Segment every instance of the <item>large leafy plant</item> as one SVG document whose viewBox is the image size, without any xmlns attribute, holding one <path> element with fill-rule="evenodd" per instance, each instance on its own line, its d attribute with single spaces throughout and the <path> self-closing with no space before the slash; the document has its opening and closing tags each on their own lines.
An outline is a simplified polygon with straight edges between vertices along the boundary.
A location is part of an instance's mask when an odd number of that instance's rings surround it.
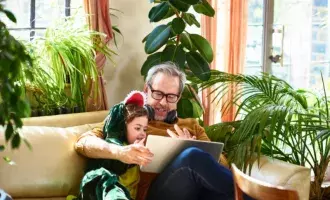
<svg viewBox="0 0 330 200">
<path fill-rule="evenodd" d="M 145 76 L 150 68 L 155 65 L 163 62 L 170 61 L 175 63 L 184 71 L 189 75 L 194 76 L 201 80 L 205 81 L 210 78 L 210 69 L 209 65 L 213 59 L 213 51 L 208 41 L 203 37 L 197 34 L 192 34 L 187 31 L 187 26 L 195 26 L 200 27 L 200 23 L 196 18 L 194 14 L 190 12 L 191 8 L 196 12 L 208 16 L 213 17 L 215 13 L 214 9 L 210 5 L 206 0 L 166 0 L 156 1 L 152 0 L 151 2 L 155 4 L 151 9 L 148 16 L 151 22 L 170 21 L 167 23 L 161 24 L 155 27 L 143 40 L 145 44 L 144 51 L 149 54 L 141 69 L 141 74 Z M 179 103 L 179 114 L 182 117 L 193 117 L 200 116 L 200 106 L 195 99 L 193 94 L 192 87 L 186 89 L 185 93 Z"/>
<path fill-rule="evenodd" d="M 5 134 L 4 134 L 6 142 L 11 142 L 11 148 L 18 148 L 21 142 L 21 138 L 17 130 L 22 126 L 21 118 L 29 116 L 30 112 L 29 104 L 24 100 L 24 82 L 20 78 L 23 72 L 29 80 L 33 78 L 31 71 L 32 61 L 23 44 L 16 40 L 9 32 L 4 21 L 0 19 L 0 125 L 5 127 Z M 8 10 L 4 9 L 3 0 L 0 0 L 0 15 L 4 14 L 8 19 L 15 23 L 16 23 L 16 17 Z M 4 149 L 4 145 L 0 145 L 0 151 Z"/>
<path fill-rule="evenodd" d="M 210 81 L 200 83 L 202 88 L 216 86 L 214 92 L 220 98 L 231 89 L 234 94 L 234 98 L 223 107 L 224 111 L 230 105 L 237 105 L 237 121 L 219 125 L 220 128 L 228 132 L 226 139 L 226 143 L 229 160 L 242 168 L 246 169 L 255 155 L 259 156 L 262 154 L 288 162 L 303 166 L 310 167 L 315 177 L 311 184 L 311 199 L 321 199 L 325 198 L 325 194 L 321 186 L 328 165 L 330 160 L 330 127 L 329 102 L 324 85 L 323 88 L 324 91 L 322 95 L 317 94 L 303 90 L 295 90 L 286 82 L 271 75 L 263 74 L 261 76 L 239 75 L 234 75 L 217 71 L 212 71 Z M 212 137 L 216 138 L 216 133 L 214 132 Z"/>
</svg>

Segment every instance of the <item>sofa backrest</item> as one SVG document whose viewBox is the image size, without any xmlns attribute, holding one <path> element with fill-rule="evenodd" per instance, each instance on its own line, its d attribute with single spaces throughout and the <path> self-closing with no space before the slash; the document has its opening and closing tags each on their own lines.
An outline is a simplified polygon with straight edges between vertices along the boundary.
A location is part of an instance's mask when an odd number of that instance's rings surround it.
<svg viewBox="0 0 330 200">
<path fill-rule="evenodd" d="M 58 127 L 63 127 L 61 128 L 77 126 L 87 124 L 92 124 L 102 122 L 105 118 L 109 112 L 110 111 L 96 111 L 94 112 L 89 112 L 79 113 L 60 115 L 38 117 L 25 118 L 23 121 L 24 126 L 39 126 Z"/>
<path fill-rule="evenodd" d="M 0 152 L 0 157 L 8 156 L 16 164 L 10 165 L 1 160 L 0 167 L 0 188 L 4 190 L 14 198 L 25 197 L 25 198 L 48 197 L 64 197 L 70 194 L 77 194 L 79 187 L 80 181 L 83 175 L 86 159 L 76 153 L 74 149 L 74 143 L 81 134 L 97 126 L 101 126 L 101 123 L 105 118 L 108 113 L 106 110 L 101 112 L 94 112 L 32 118 L 28 119 L 24 119 L 24 126 L 19 132 L 33 146 L 31 151 L 23 142 L 18 150 L 12 150 L 8 146 L 4 152 Z M 4 128 L 0 126 L 0 144 L 4 144 Z"/>
</svg>

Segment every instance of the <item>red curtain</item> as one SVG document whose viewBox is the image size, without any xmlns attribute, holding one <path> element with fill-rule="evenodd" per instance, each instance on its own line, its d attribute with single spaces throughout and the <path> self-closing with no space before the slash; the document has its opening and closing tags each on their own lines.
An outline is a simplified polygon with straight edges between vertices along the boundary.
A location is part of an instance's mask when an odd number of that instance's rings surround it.
<svg viewBox="0 0 330 200">
<path fill-rule="evenodd" d="M 112 32 L 109 9 L 109 0 L 84 0 L 84 6 L 86 14 L 88 14 L 88 18 L 87 18 L 90 29 L 103 33 L 107 36 L 102 39 L 105 44 L 109 44 L 108 43 L 112 38 L 113 33 Z M 103 75 L 103 70 L 106 60 L 105 55 L 97 51 L 95 58 L 99 76 L 98 81 L 99 88 L 95 88 L 95 83 L 91 82 L 90 85 L 90 90 L 89 95 L 87 99 L 86 106 L 86 111 L 104 110 L 108 109 L 107 101 L 107 97 L 104 84 Z M 96 91 L 97 95 L 97 98 L 92 98 Z M 98 89 L 98 91 L 94 90 Z"/>
</svg>

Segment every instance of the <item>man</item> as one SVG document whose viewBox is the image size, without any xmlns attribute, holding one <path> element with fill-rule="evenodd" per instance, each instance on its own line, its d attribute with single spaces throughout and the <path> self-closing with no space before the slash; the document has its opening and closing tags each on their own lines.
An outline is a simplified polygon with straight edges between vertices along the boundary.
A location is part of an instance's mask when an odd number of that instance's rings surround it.
<svg viewBox="0 0 330 200">
<path fill-rule="evenodd" d="M 209 200 L 216 199 L 234 199 L 234 191 L 233 178 L 231 172 L 225 167 L 221 165 L 208 154 L 197 148 L 188 148 L 179 154 L 165 170 L 154 179 L 146 195 L 147 200 L 165 200 L 205 199 Z M 152 109 L 152 118 L 148 125 L 147 134 L 154 134 L 179 138 L 186 139 L 209 140 L 204 130 L 195 119 L 181 119 L 176 117 L 177 102 L 180 98 L 183 91 L 186 79 L 185 74 L 182 72 L 172 63 L 167 62 L 153 67 L 149 70 L 144 88 L 144 91 L 147 95 L 147 103 Z M 105 142 L 103 136 L 101 129 L 94 129 L 93 131 L 83 134 L 78 140 L 75 147 L 78 152 L 90 158 L 117 159 L 125 163 L 132 164 L 145 165 L 149 163 L 152 159 L 153 154 L 144 146 L 136 144 L 125 146 L 119 146 Z M 142 175 L 141 182 L 139 189 L 140 195 L 149 185 L 154 176 Z"/>
</svg>

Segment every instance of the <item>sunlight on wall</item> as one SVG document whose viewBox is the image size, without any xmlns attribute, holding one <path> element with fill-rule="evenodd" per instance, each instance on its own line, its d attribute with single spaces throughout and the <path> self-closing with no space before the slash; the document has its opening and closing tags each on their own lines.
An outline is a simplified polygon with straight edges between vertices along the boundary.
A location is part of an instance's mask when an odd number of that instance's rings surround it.
<svg viewBox="0 0 330 200">
<path fill-rule="evenodd" d="M 104 69 L 104 77 L 106 81 L 106 88 L 109 106 L 111 106 L 123 100 L 127 93 L 134 89 L 142 91 L 144 82 L 143 78 L 140 74 L 140 69 L 147 56 L 144 52 L 144 46 L 141 40 L 149 33 L 150 33 L 153 27 L 149 22 L 148 13 L 152 5 L 149 1 L 123 0 L 112 0 L 110 3 L 110 7 L 119 10 L 124 13 L 110 11 L 117 15 L 117 17 L 111 17 L 112 23 L 120 29 L 124 37 L 118 36 L 118 50 L 115 51 L 119 54 L 115 58 L 115 67 L 111 66 L 112 65 L 109 61 Z M 116 48 L 113 44 L 111 48 L 115 49 Z"/>
</svg>

